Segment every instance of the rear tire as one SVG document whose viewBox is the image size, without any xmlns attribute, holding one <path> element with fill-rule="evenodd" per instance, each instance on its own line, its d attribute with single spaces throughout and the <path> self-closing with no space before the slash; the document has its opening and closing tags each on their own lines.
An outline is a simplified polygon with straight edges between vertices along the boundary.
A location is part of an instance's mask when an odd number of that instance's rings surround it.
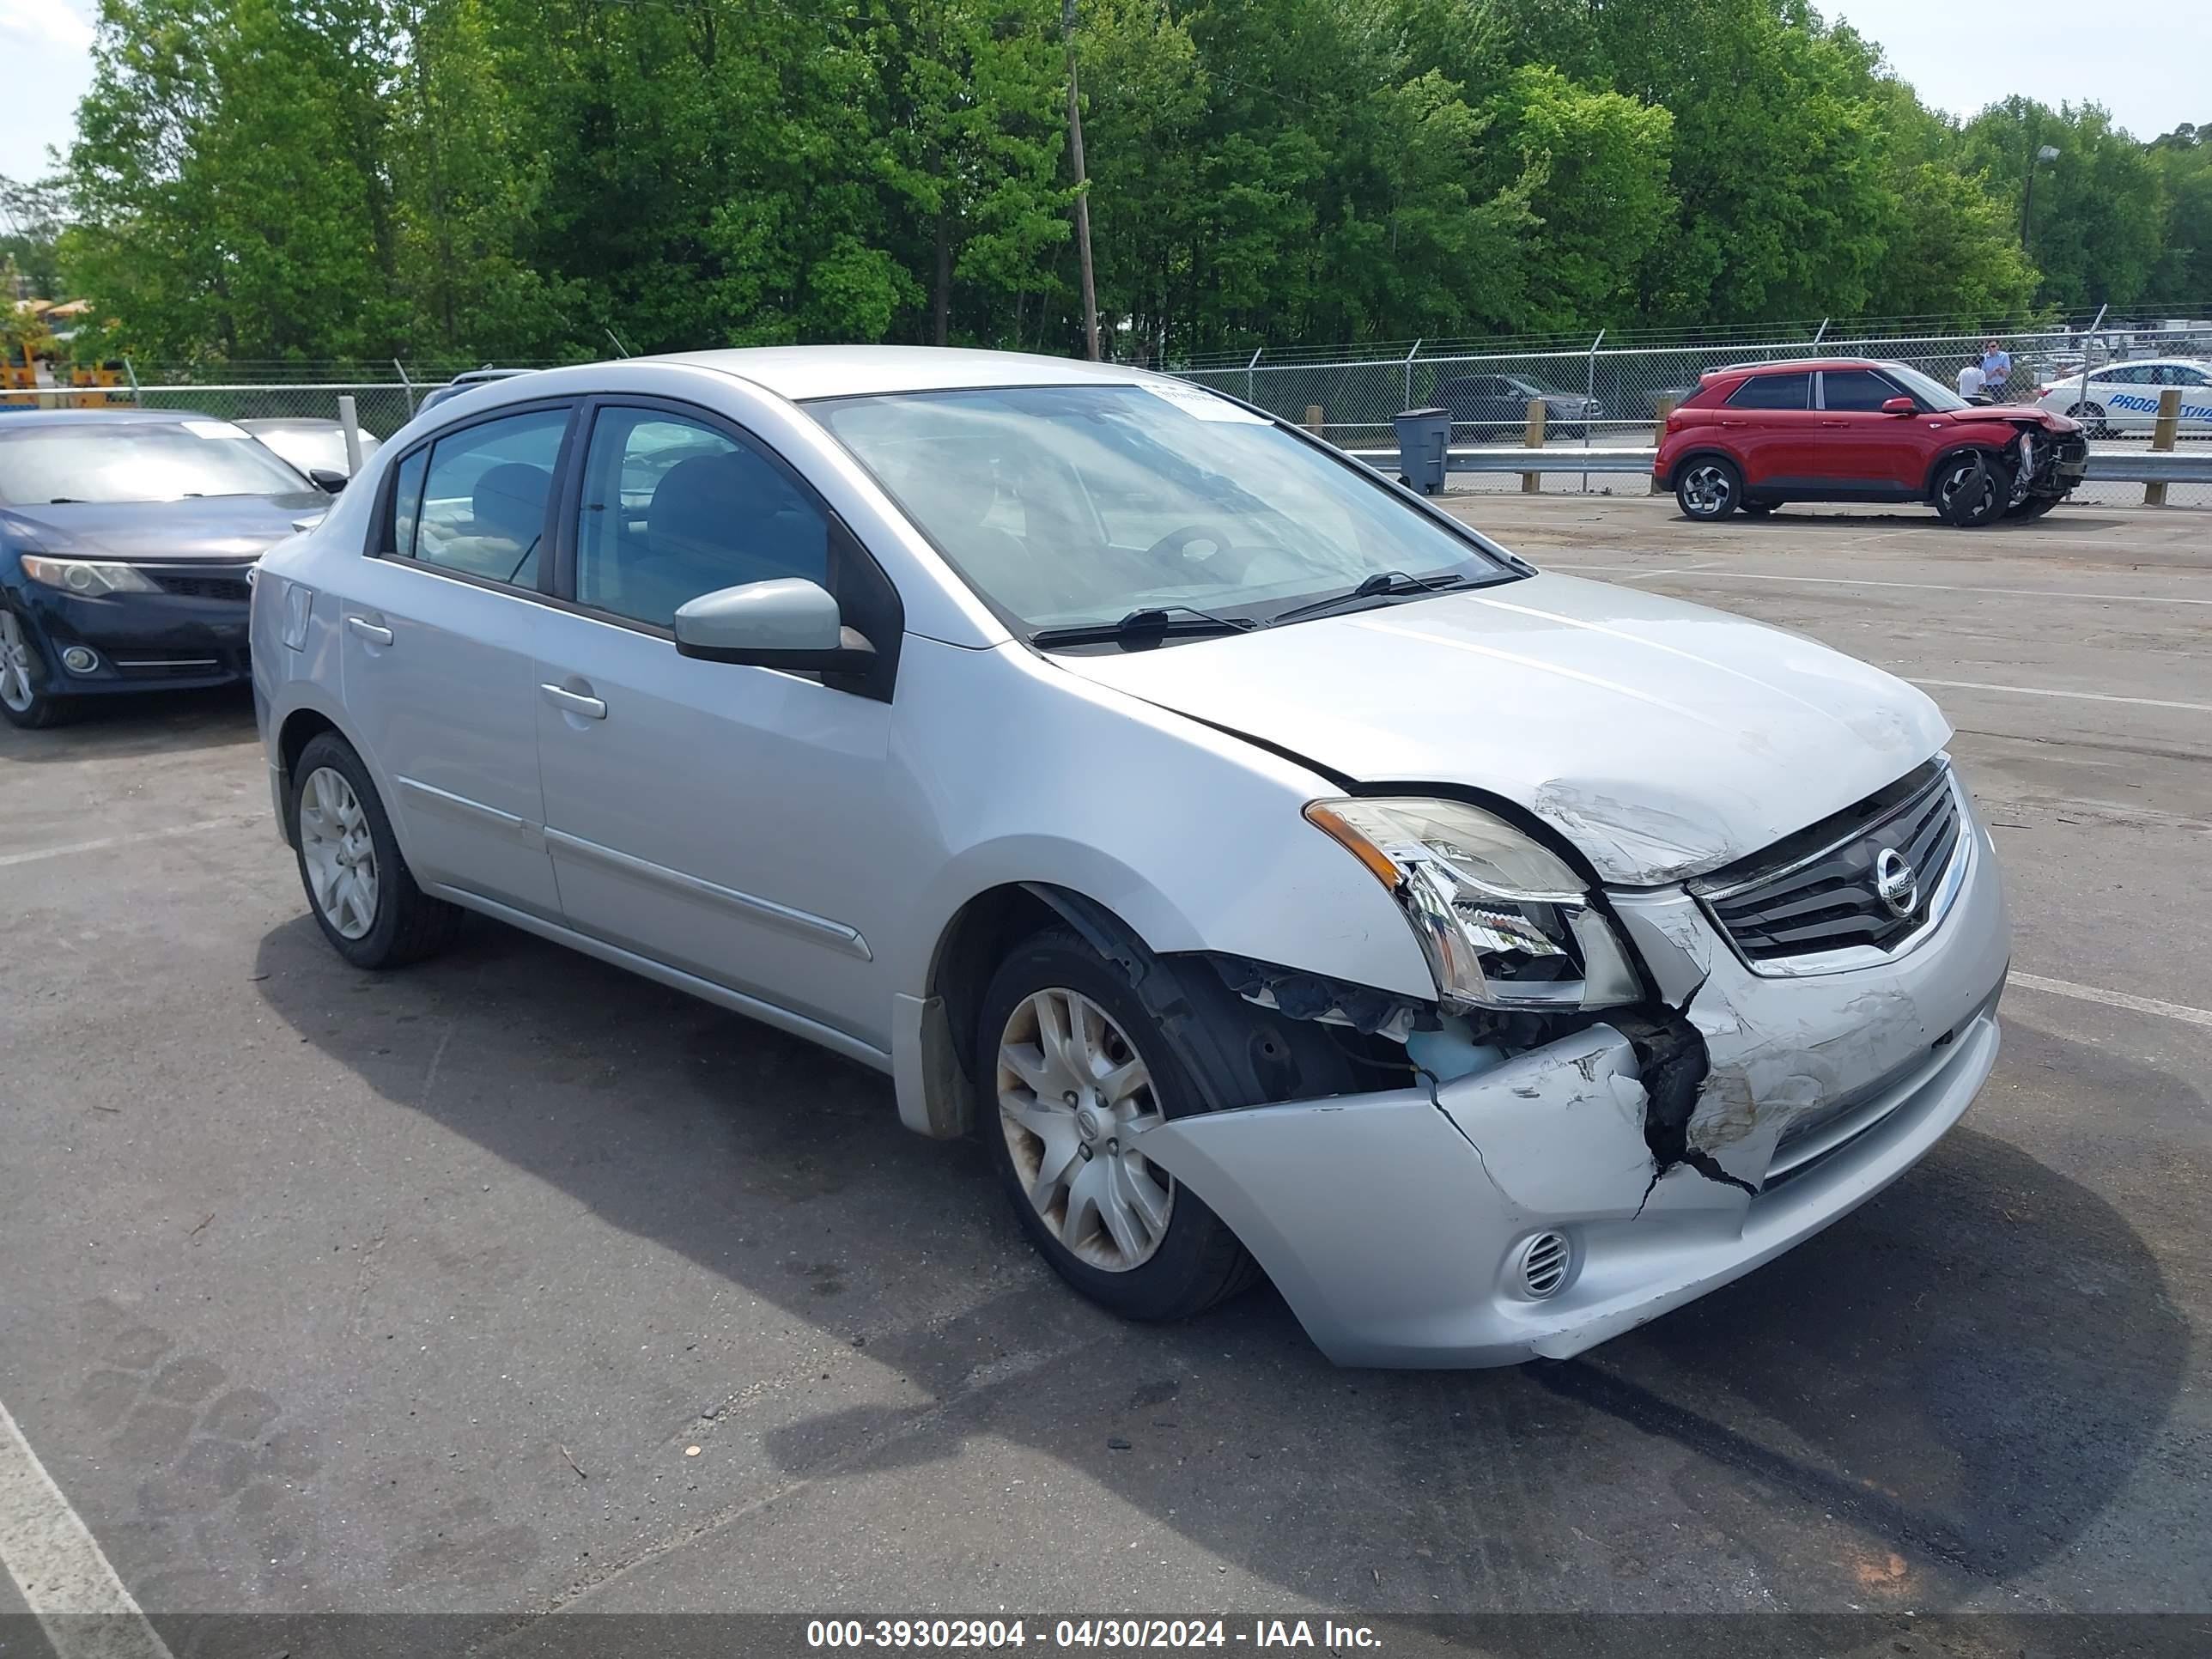
<svg viewBox="0 0 2212 1659">
<path fill-rule="evenodd" d="M 14 611 L 0 602 L 0 715 L 18 728 L 30 730 L 48 728 L 72 719 L 76 712 L 76 700 L 54 694 L 50 689 L 55 682 L 52 666 L 46 661 L 33 631 Z"/>
<path fill-rule="evenodd" d="M 334 732 L 324 732 L 309 741 L 294 768 L 289 822 L 302 883 L 317 924 L 334 950 L 356 967 L 374 970 L 399 967 L 433 956 L 450 945 L 463 916 L 459 908 L 423 894 L 409 871 L 366 765 L 350 744 Z"/>
<path fill-rule="evenodd" d="M 2107 422 L 2106 408 L 2095 403 L 2084 402 L 2077 404 L 2067 410 L 2068 416 L 2083 426 L 2087 437 L 2094 440 L 2108 439 L 2113 434 Z"/>
<path fill-rule="evenodd" d="M 1733 464 L 1718 457 L 1705 456 L 1685 463 L 1678 474 L 1675 489 L 1679 507 L 1685 517 L 1697 522 L 1718 522 L 1735 513 L 1742 501 L 1743 488 L 1741 473 Z"/>
</svg>

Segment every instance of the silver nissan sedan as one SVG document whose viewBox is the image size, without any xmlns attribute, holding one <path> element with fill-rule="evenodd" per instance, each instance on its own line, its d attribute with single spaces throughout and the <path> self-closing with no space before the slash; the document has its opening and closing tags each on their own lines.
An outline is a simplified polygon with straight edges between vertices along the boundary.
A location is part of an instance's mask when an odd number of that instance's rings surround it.
<svg viewBox="0 0 2212 1659">
<path fill-rule="evenodd" d="M 1345 1364 L 1461 1367 L 1574 1354 L 1744 1274 L 1845 1214 L 1909 1169 L 1965 1111 L 1994 1064 L 2009 932 L 1995 850 L 1944 750 L 1948 726 L 1917 690 L 1802 637 L 1640 591 L 1547 574 L 1299 429 L 1190 384 L 1127 368 L 1021 356 L 886 347 L 722 350 L 544 371 L 465 391 L 392 437 L 319 525 L 264 556 L 252 603 L 252 667 L 275 808 L 322 933 L 350 963 L 390 969 L 437 951 L 475 910 L 807 1038 L 888 1073 L 900 1120 L 924 1135 L 977 1137 L 1036 1249 L 1084 1295 L 1138 1319 L 1192 1316 L 1266 1274 L 1327 1354 Z"/>
</svg>

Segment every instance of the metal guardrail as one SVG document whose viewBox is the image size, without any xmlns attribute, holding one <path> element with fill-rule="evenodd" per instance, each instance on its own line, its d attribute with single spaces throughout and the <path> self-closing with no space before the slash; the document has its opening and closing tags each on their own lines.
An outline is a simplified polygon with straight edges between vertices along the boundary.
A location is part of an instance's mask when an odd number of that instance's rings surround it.
<svg viewBox="0 0 2212 1659">
<path fill-rule="evenodd" d="M 1454 447 L 1446 452 L 1447 471 L 1499 474 L 1562 473 L 1650 474 L 1656 452 L 1650 447 L 1589 447 L 1563 445 L 1541 447 L 1490 446 Z M 2212 454 L 2186 452 L 2163 453 L 2118 447 L 2092 447 L 2085 478 L 2091 483 L 2212 483 Z M 1395 476 L 1399 469 L 1399 452 L 1393 448 L 1357 448 L 1345 452 L 1370 466 Z"/>
</svg>

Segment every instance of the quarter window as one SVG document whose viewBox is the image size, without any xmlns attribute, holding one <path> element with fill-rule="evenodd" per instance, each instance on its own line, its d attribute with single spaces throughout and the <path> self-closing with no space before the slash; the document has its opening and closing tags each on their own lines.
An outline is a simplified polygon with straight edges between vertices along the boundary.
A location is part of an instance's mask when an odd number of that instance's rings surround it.
<svg viewBox="0 0 2212 1659">
<path fill-rule="evenodd" d="M 555 468 L 569 416 L 566 409 L 536 410 L 471 424 L 404 459 L 396 471 L 390 551 L 433 566 L 504 583 L 536 586 Z"/>
<path fill-rule="evenodd" d="M 576 599 L 586 605 L 638 622 L 669 627 L 678 607 L 693 598 L 728 586 L 790 576 L 829 583 L 827 514 L 764 452 L 699 422 L 652 409 L 608 407 L 597 415 L 587 453 L 577 539 Z"/>
<path fill-rule="evenodd" d="M 1880 374 L 1865 369 L 1826 370 L 1823 382 L 1823 404 L 1827 410 L 1879 412 L 1886 401 L 1903 394 L 1896 386 Z"/>
<path fill-rule="evenodd" d="M 1810 405 L 1810 376 L 1808 372 L 1756 375 L 1741 383 L 1727 400 L 1729 407 L 1775 410 L 1804 410 Z"/>
</svg>

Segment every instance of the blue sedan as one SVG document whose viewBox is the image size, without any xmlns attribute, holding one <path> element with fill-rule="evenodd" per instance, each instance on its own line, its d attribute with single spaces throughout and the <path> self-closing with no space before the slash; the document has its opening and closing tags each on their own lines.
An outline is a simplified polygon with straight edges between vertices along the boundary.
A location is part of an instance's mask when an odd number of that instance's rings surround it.
<svg viewBox="0 0 2212 1659">
<path fill-rule="evenodd" d="M 264 550 L 295 531 L 295 519 L 324 510 L 343 477 L 309 479 L 236 425 L 190 411 L 103 409 L 15 413 L 0 421 L 0 714 L 16 726 L 41 727 L 67 718 L 85 697 L 157 688 L 213 686 L 246 678 L 249 572 Z"/>
</svg>

